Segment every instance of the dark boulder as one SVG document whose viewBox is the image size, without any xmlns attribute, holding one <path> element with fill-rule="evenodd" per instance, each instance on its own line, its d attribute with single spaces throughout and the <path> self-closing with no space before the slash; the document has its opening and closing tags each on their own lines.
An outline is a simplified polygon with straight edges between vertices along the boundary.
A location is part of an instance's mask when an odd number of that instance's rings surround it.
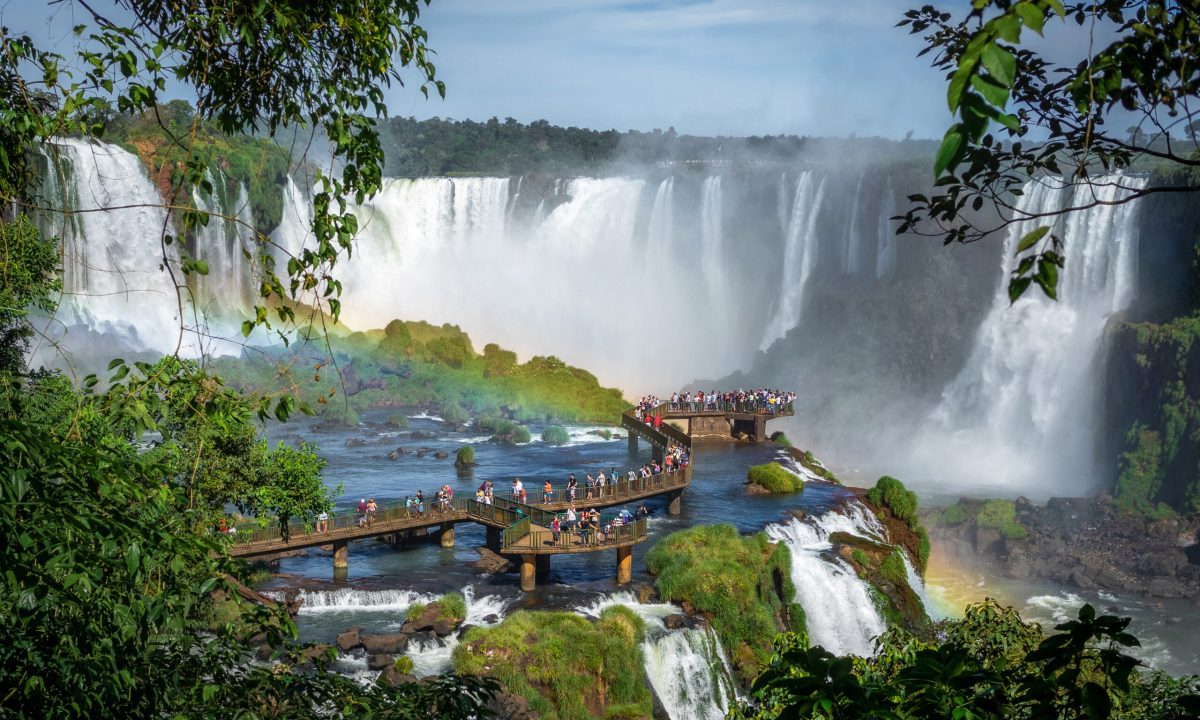
<svg viewBox="0 0 1200 720">
<path fill-rule="evenodd" d="M 435 432 L 417 430 L 410 433 L 410 438 L 414 440 L 432 440 L 438 438 Z"/>
<path fill-rule="evenodd" d="M 383 670 L 389 667 L 395 667 L 395 656 L 388 654 L 373 654 L 368 656 L 368 668 L 372 670 Z"/>
<path fill-rule="evenodd" d="M 448 453 L 444 451 L 438 451 L 433 454 L 436 459 L 448 459 Z"/>
<path fill-rule="evenodd" d="M 336 639 L 336 645 L 341 652 L 345 653 L 362 646 L 360 634 L 361 628 L 356 626 L 338 635 Z"/>
<path fill-rule="evenodd" d="M 472 563 L 472 567 L 483 572 L 494 574 L 500 573 L 509 572 L 515 569 L 515 564 L 508 559 L 485 547 L 477 547 L 476 552 L 480 555 L 480 559 Z"/>
<path fill-rule="evenodd" d="M 454 633 L 458 623 L 449 619 L 439 619 L 433 623 L 432 630 L 440 637 L 446 637 Z"/>
<path fill-rule="evenodd" d="M 665 627 L 672 630 L 684 628 L 688 626 L 688 618 L 681 614 L 671 614 L 663 618 L 663 622 Z"/>
<path fill-rule="evenodd" d="M 407 647 L 409 640 L 408 634 L 399 633 L 372 635 L 360 635 L 360 645 L 369 655 L 382 654 L 399 654 L 404 652 Z"/>
<path fill-rule="evenodd" d="M 402 673 L 396 669 L 393 662 L 392 665 L 383 669 L 377 681 L 378 683 L 391 685 L 392 687 L 410 684 L 417 682 L 417 678 L 411 675 Z"/>
</svg>

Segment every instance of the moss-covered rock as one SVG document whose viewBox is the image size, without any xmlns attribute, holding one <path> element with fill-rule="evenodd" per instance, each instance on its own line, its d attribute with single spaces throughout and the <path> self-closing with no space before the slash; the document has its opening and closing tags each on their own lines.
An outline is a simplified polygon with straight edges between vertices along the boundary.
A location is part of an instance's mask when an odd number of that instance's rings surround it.
<svg viewBox="0 0 1200 720">
<path fill-rule="evenodd" d="M 802 610 L 791 602 L 796 594 L 790 578 L 791 556 L 785 545 L 772 543 L 763 532 L 744 537 L 731 525 L 701 525 L 670 534 L 655 545 L 646 555 L 647 570 L 656 577 L 656 587 L 663 600 L 678 602 L 707 616 L 743 682 L 750 682 L 772 655 L 771 642 L 777 632 L 790 630 L 806 634 L 805 620 Z"/>
<path fill-rule="evenodd" d="M 645 680 L 641 645 L 644 629 L 641 619 L 627 607 L 615 606 L 606 609 L 595 622 L 574 613 L 520 610 L 511 614 L 493 628 L 471 628 L 453 654 L 454 670 L 460 674 L 485 675 L 498 679 L 508 691 L 527 699 L 531 710 L 538 712 L 544 720 L 586 720 L 592 718 L 649 718 L 653 711 L 651 695 Z"/>
<path fill-rule="evenodd" d="M 408 417 L 402 414 L 394 414 L 389 417 L 387 421 L 388 426 L 395 429 L 407 429 L 408 425 Z"/>
<path fill-rule="evenodd" d="M 900 627 L 911 633 L 923 633 L 929 628 L 930 620 L 921 600 L 909 583 L 903 557 L 904 549 L 899 547 L 877 542 L 844 532 L 834 532 L 829 538 L 835 553 L 851 565 L 855 571 L 871 588 L 878 609 L 890 627 Z"/>
<path fill-rule="evenodd" d="M 791 447 L 791 442 L 782 431 L 776 431 L 770 436 L 770 440 L 776 444 L 786 447 Z"/>
<path fill-rule="evenodd" d="M 749 469 L 747 482 L 751 485 L 759 487 L 769 493 L 789 493 L 802 491 L 804 487 L 804 481 L 799 476 L 785 468 L 776 461 L 754 466 Z"/>
<path fill-rule="evenodd" d="M 931 548 L 928 532 L 921 522 L 919 514 L 919 506 L 916 494 L 908 490 L 900 480 L 889 476 L 884 476 L 879 479 L 874 487 L 867 492 L 864 498 L 876 515 L 888 528 L 889 538 L 908 552 L 918 572 L 923 573 L 927 565 Z"/>
<path fill-rule="evenodd" d="M 1015 505 L 1013 501 L 998 499 L 984 501 L 976 516 L 976 522 L 979 527 L 996 529 L 1008 540 L 1019 540 L 1025 538 L 1029 532 L 1016 518 Z"/>
<path fill-rule="evenodd" d="M 473 447 L 469 445 L 465 445 L 458 449 L 455 456 L 455 465 L 462 468 L 474 466 L 475 462 L 475 455 Z"/>
</svg>

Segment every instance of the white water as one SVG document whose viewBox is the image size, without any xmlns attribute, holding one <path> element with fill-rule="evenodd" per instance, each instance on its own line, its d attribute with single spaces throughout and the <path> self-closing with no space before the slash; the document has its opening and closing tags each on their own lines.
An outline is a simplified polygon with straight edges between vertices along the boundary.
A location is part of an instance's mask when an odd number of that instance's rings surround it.
<svg viewBox="0 0 1200 720">
<path fill-rule="evenodd" d="M 840 531 L 879 541 L 884 540 L 885 532 L 870 512 L 859 503 L 851 503 L 844 508 L 802 521 L 793 518 L 785 524 L 767 525 L 766 532 L 772 539 L 786 544 L 792 555 L 792 580 L 796 588 L 796 601 L 804 608 L 811 642 L 837 655 L 871 656 L 874 650 L 872 641 L 886 630 L 886 625 L 879 613 L 867 584 L 859 578 L 851 566 L 830 552 L 832 545 L 829 538 L 832 533 Z"/>
<path fill-rule="evenodd" d="M 859 272 L 861 266 L 860 259 L 861 249 L 864 245 L 859 226 L 859 210 L 863 180 L 866 172 L 861 172 L 856 183 L 848 220 L 846 224 L 846 235 L 844 239 L 842 270 L 844 274 L 855 274 Z"/>
<path fill-rule="evenodd" d="M 455 633 L 447 637 L 434 640 L 411 642 L 406 653 L 413 661 L 413 673 L 417 678 L 449 672 L 452 668 L 452 653 L 460 642 L 459 634 Z M 476 626 L 491 627 L 502 621 L 509 601 L 495 595 L 487 595 L 476 598 L 473 586 L 469 585 L 462 590 L 467 609 L 467 616 L 463 624 Z M 496 616 L 495 620 L 485 622 L 485 618 Z"/>
<path fill-rule="evenodd" d="M 94 144 L 72 139 L 59 139 L 46 151 L 56 161 L 43 190 L 49 205 L 56 210 L 75 210 L 75 214 L 50 217 L 48 233 L 63 238 L 63 299 L 50 334 L 56 334 L 63 326 L 81 325 L 119 339 L 132 349 L 170 353 L 180 344 L 183 354 L 197 354 L 201 344 L 196 335 L 181 331 L 180 298 L 168 269 L 172 270 L 179 282 L 183 282 L 176 247 L 162 245 L 163 233 L 174 233 L 157 190 L 137 157 L 113 145 Z"/>
<path fill-rule="evenodd" d="M 633 610 L 645 623 L 645 638 L 642 644 L 646 676 L 671 720 L 718 720 L 724 717 L 736 696 L 731 666 L 712 628 L 685 628 L 668 631 L 663 622 L 663 617 L 680 612 L 679 608 L 671 604 L 638 602 L 632 593 L 623 591 L 600 596 L 592 603 L 576 607 L 576 612 L 597 619 L 606 608 L 619 605 Z"/>
<path fill-rule="evenodd" d="M 428 603 L 436 599 L 436 595 L 401 589 L 394 590 L 367 591 L 350 588 L 341 588 L 336 590 L 319 590 L 311 591 L 302 589 L 297 592 L 296 598 L 303 601 L 300 610 L 300 614 L 307 614 L 337 612 L 371 612 L 394 613 L 401 617 L 410 607 L 419 603 Z"/>
<path fill-rule="evenodd" d="M 895 232 L 896 222 L 889 219 L 897 214 L 895 198 L 891 177 L 889 175 L 885 181 L 879 219 L 877 225 L 877 242 L 875 279 L 881 279 L 895 272 L 897 249 L 897 240 Z"/>
<path fill-rule="evenodd" d="M 1092 489 L 1100 476 L 1094 471 L 1095 395 L 1098 390 L 1097 358 L 1108 317 L 1126 307 L 1133 298 L 1138 241 L 1135 203 L 1074 212 L 1055 230 L 1064 240 L 1066 266 L 1060 276 L 1057 302 L 1047 299 L 1035 285 L 1010 307 L 1006 283 L 1016 260 L 1013 253 L 1022 236 L 1042 224 L 1036 219 L 1014 223 L 1005 241 L 1004 262 L 993 305 L 980 327 L 971 356 L 962 372 L 946 389 L 915 451 L 924 464 L 958 486 L 990 484 L 989 489 L 1043 498 L 1050 494 L 1083 494 Z M 1086 187 L 1070 193 L 1052 179 L 1028 183 L 1017 209 L 1030 214 L 1053 212 L 1065 205 L 1078 206 L 1092 199 Z M 1097 189 L 1099 199 L 1111 201 L 1130 191 L 1116 187 L 1118 181 L 1127 188 L 1142 188 L 1145 179 L 1113 177 L 1102 180 L 1110 185 Z"/>
<path fill-rule="evenodd" d="M 818 240 L 815 229 L 825 190 L 825 178 L 818 179 L 812 172 L 804 172 L 799 177 L 786 232 L 783 262 L 783 279 L 777 299 L 776 312 L 767 327 L 760 346 L 764 350 L 798 324 L 802 313 L 805 288 L 816 262 Z"/>
</svg>

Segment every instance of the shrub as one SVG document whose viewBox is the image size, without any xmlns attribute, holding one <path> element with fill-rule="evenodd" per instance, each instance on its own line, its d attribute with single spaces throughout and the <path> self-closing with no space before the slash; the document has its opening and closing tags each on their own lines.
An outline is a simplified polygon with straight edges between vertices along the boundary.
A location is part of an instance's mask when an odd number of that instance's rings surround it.
<svg viewBox="0 0 1200 720">
<path fill-rule="evenodd" d="M 467 615 L 467 610 L 465 598 L 460 592 L 448 592 L 433 603 L 439 606 L 439 619 L 445 619 L 460 622 L 466 619 Z"/>
<path fill-rule="evenodd" d="M 791 442 L 782 431 L 777 431 L 770 436 L 771 441 L 779 445 L 786 447 L 791 447 Z"/>
<path fill-rule="evenodd" d="M 484 368 L 483 373 L 484 378 L 504 377 L 512 375 L 517 366 L 517 357 L 515 352 L 504 350 L 494 343 L 488 343 L 483 349 Z"/>
<path fill-rule="evenodd" d="M 758 485 L 773 493 L 787 493 L 801 491 L 804 487 L 804 482 L 800 477 L 786 469 L 777 462 L 768 463 L 751 467 L 748 472 L 749 481 Z"/>
<path fill-rule="evenodd" d="M 402 414 L 396 414 L 389 417 L 387 421 L 388 426 L 398 429 L 406 429 L 408 426 L 408 418 Z"/>
<path fill-rule="evenodd" d="M 447 402 L 440 405 L 438 410 L 438 414 L 446 424 L 454 426 L 465 424 L 469 419 L 469 414 L 458 402 Z"/>
<path fill-rule="evenodd" d="M 409 621 L 415 621 L 425 610 L 428 604 L 424 603 L 415 603 L 409 607 L 406 613 L 406 619 Z"/>
<path fill-rule="evenodd" d="M 532 439 L 529 430 L 523 426 L 516 426 L 513 431 L 512 436 L 512 442 L 519 444 L 529 443 Z"/>
<path fill-rule="evenodd" d="M 459 467 L 467 467 L 475 465 L 475 455 L 473 447 L 468 444 L 459 448 L 456 453 L 455 460 L 455 465 Z"/>
<path fill-rule="evenodd" d="M 406 675 L 412 675 L 414 668 L 414 663 L 412 657 L 405 655 L 401 655 L 396 658 L 394 665 L 395 670 L 400 673 Z"/>
<path fill-rule="evenodd" d="M 568 442 L 570 438 L 566 429 L 561 426 L 555 425 L 550 425 L 545 428 L 541 436 L 543 441 L 550 444 L 560 445 Z"/>
<path fill-rule="evenodd" d="M 967 518 L 965 510 L 957 503 L 944 509 L 940 514 L 938 518 L 938 524 L 944 527 L 954 527 L 962 524 Z"/>
<path fill-rule="evenodd" d="M 869 564 L 869 558 L 863 550 L 856 548 L 852 550 L 852 557 L 855 563 L 861 567 L 859 568 L 866 568 Z"/>
<path fill-rule="evenodd" d="M 886 556 L 880 566 L 880 573 L 884 579 L 895 584 L 907 584 L 907 572 L 904 566 L 903 560 L 899 554 L 901 550 L 894 550 Z"/>
<path fill-rule="evenodd" d="M 426 349 L 430 358 L 437 362 L 453 368 L 462 368 L 466 362 L 475 357 L 464 336 L 438 337 L 430 341 Z"/>
<path fill-rule="evenodd" d="M 324 425 L 353 428 L 358 426 L 359 420 L 357 412 L 344 401 L 336 399 L 325 404 L 322 408 L 320 415 Z"/>
<path fill-rule="evenodd" d="M 1027 529 L 1015 519 L 1015 506 L 1012 501 L 995 499 L 984 502 L 976 516 L 976 522 L 979 527 L 998 529 L 1005 538 L 1016 540 L 1025 538 L 1027 534 Z"/>
<path fill-rule="evenodd" d="M 889 476 L 882 476 L 867 494 L 868 500 L 874 505 L 887 508 L 893 516 L 912 527 L 918 526 L 917 512 L 918 504 L 916 495 L 905 487 L 901 481 Z"/>
</svg>

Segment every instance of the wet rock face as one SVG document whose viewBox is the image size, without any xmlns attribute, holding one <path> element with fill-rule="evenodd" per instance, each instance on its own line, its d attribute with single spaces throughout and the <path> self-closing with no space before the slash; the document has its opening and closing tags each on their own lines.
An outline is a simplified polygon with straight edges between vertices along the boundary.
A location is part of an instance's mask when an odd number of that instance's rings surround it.
<svg viewBox="0 0 1200 720">
<path fill-rule="evenodd" d="M 411 675 L 402 673 L 395 668 L 394 662 L 390 665 L 383 668 L 377 682 L 394 686 L 406 685 L 417 682 L 417 678 Z"/>
<path fill-rule="evenodd" d="M 341 652 L 346 653 L 361 646 L 362 644 L 360 633 L 361 628 L 356 626 L 340 634 L 336 638 L 336 645 Z"/>
<path fill-rule="evenodd" d="M 375 655 L 368 655 L 368 668 L 372 670 L 384 670 L 390 667 L 394 669 L 395 663 L 395 656 L 388 654 L 379 654 Z"/>
<path fill-rule="evenodd" d="M 1180 519 L 1150 519 L 1114 509 L 1107 497 L 1086 498 L 1053 498 L 1040 507 L 1021 497 L 1014 502 L 1016 519 L 1029 532 L 1025 538 L 1017 539 L 1001 537 L 995 529 L 978 527 L 971 511 L 979 502 L 963 500 L 957 505 L 966 509 L 966 519 L 953 527 L 940 526 L 931 515 L 931 535 L 942 550 L 961 556 L 982 556 L 998 560 L 1009 578 L 1045 578 L 1087 590 L 1118 590 L 1156 598 L 1200 597 L 1200 545 L 1195 544 L 1196 526 Z"/>
<path fill-rule="evenodd" d="M 360 636 L 360 646 L 370 655 L 390 654 L 395 655 L 404 652 L 409 642 L 409 636 L 402 632 L 398 633 Z"/>
<path fill-rule="evenodd" d="M 480 555 L 480 559 L 472 563 L 472 567 L 483 572 L 494 574 L 515 571 L 515 564 L 506 558 L 485 547 L 480 547 L 475 550 Z"/>
</svg>

